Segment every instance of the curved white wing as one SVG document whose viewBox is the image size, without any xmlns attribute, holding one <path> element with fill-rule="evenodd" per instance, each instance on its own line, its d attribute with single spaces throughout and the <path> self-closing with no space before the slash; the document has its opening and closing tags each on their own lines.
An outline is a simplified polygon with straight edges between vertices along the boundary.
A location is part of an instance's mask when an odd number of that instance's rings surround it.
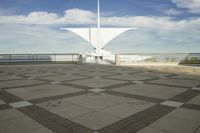
<svg viewBox="0 0 200 133">
<path fill-rule="evenodd" d="M 136 28 L 100 28 L 99 31 L 99 37 L 98 34 L 98 28 L 60 28 L 63 30 L 67 30 L 72 32 L 80 36 L 86 40 L 92 45 L 96 48 L 102 48 L 112 40 L 121 34 L 129 30 L 138 29 Z"/>
</svg>

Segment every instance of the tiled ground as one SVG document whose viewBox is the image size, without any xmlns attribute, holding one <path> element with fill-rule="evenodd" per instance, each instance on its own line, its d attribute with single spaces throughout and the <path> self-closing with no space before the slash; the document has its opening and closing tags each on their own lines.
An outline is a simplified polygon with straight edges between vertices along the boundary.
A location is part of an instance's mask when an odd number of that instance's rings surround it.
<svg viewBox="0 0 200 133">
<path fill-rule="evenodd" d="M 11 89 L 9 89 L 6 91 L 12 94 L 17 96 L 26 100 L 35 99 L 43 97 L 46 97 L 58 95 L 69 93 L 74 93 L 82 90 L 80 89 L 71 87 L 57 84 L 51 84 L 50 82 L 50 84 L 35 86 L 23 87 Z"/>
<path fill-rule="evenodd" d="M 111 89 L 111 90 L 123 93 L 125 93 L 137 95 L 141 95 L 143 96 L 156 98 L 163 99 L 168 99 L 177 95 L 187 90 L 187 89 L 184 88 L 172 87 L 157 85 L 155 85 L 143 83 L 144 84 L 133 84 L 125 86 L 119 87 L 120 88 Z"/>
<path fill-rule="evenodd" d="M 162 72 L 146 68 L 138 67 L 129 68 L 125 67 L 93 65 L 52 64 L 46 65 L 12 65 L 8 66 L 4 65 L 0 65 L 0 133 L 89 133 L 177 133 L 200 133 L 200 76 L 194 75 L 186 75 L 182 73 Z"/>
<path fill-rule="evenodd" d="M 48 133 L 52 133 L 52 131 L 51 131 L 40 124 L 19 111 L 15 109 L 8 109 L 6 110 L 2 110 L 0 114 L 0 132 L 3 133 L 35 133 L 39 133 L 40 131 Z"/>
</svg>

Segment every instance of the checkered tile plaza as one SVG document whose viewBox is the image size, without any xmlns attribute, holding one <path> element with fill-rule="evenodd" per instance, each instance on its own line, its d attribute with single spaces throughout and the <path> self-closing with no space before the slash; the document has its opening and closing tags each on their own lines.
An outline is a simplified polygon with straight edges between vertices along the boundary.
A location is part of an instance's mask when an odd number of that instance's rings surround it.
<svg viewBox="0 0 200 133">
<path fill-rule="evenodd" d="M 46 64 L 41 65 L 0 65 L 0 133 L 200 133 L 200 76 L 189 74 L 160 71 L 156 69 L 149 69 L 145 67 L 130 67 L 114 66 L 92 65 L 87 64 L 83 65 L 67 64 Z"/>
</svg>

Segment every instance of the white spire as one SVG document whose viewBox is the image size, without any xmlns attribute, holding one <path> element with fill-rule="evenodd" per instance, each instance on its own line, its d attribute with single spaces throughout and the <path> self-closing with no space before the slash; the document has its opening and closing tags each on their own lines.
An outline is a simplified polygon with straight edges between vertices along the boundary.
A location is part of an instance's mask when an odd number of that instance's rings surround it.
<svg viewBox="0 0 200 133">
<path fill-rule="evenodd" d="M 99 0 L 98 0 L 97 5 L 97 45 L 98 43 L 97 50 L 97 54 L 99 57 L 100 43 L 100 5 Z"/>
<path fill-rule="evenodd" d="M 95 52 L 96 56 L 98 56 L 102 55 L 101 52 L 103 47 L 113 39 L 122 33 L 129 30 L 138 29 L 136 28 L 101 28 L 100 15 L 100 0 L 97 0 L 97 28 L 66 28 L 62 28 L 60 29 L 67 30 L 71 31 L 80 36 L 86 40 L 93 45 L 96 50 Z"/>
<path fill-rule="evenodd" d="M 98 1 L 98 10 L 97 8 L 98 12 L 97 10 L 98 14 L 97 25 L 98 28 L 100 28 L 100 4 L 99 0 Z"/>
</svg>

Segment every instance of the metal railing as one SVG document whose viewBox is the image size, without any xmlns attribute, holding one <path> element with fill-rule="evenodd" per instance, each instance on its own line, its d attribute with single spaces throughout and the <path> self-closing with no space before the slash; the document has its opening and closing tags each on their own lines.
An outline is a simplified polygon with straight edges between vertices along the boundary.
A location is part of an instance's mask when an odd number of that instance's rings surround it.
<svg viewBox="0 0 200 133">
<path fill-rule="evenodd" d="M 0 64 L 11 64 L 28 63 L 78 63 L 79 55 L 80 54 L 74 53 L 70 53 L 64 54 L 66 53 L 62 54 L 60 53 L 58 54 L 0 54 Z"/>
<path fill-rule="evenodd" d="M 162 63 L 169 64 L 200 64 L 200 53 L 132 53 L 134 54 L 130 53 L 132 54 L 119 54 L 117 55 L 115 61 L 116 59 L 116 64 L 135 64 L 151 63 L 159 64 L 157 63 L 164 64 Z"/>
</svg>

